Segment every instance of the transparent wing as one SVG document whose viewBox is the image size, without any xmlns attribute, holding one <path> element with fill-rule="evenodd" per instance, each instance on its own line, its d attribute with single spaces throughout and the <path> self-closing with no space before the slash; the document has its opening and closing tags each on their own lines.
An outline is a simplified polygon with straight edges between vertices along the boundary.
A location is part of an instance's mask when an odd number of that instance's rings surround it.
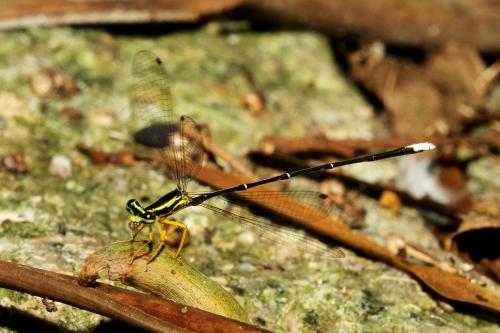
<svg viewBox="0 0 500 333">
<path fill-rule="evenodd" d="M 134 85 L 132 93 L 132 104 L 138 119 L 137 124 L 139 130 L 134 136 L 138 142 L 161 149 L 165 157 L 171 162 L 170 175 L 176 180 L 178 190 L 185 191 L 189 179 L 197 169 L 195 161 L 200 163 L 202 158 L 201 136 L 189 137 L 185 134 L 196 133 L 196 125 L 192 119 L 184 116 L 180 117 L 180 121 L 173 115 L 169 82 L 167 73 L 161 60 L 154 54 L 148 51 L 141 51 L 136 54 L 133 63 L 133 69 Z"/>
<path fill-rule="evenodd" d="M 220 196 L 212 198 L 201 204 L 203 207 L 224 215 L 233 221 L 240 222 L 263 238 L 268 239 L 286 246 L 292 246 L 320 258 L 335 259 L 344 257 L 345 256 L 341 249 L 337 247 L 331 247 L 303 233 L 281 225 L 270 223 L 266 219 L 258 217 L 243 207 L 254 202 L 262 200 L 266 202 L 267 212 L 271 211 L 275 214 L 283 216 L 294 216 L 299 219 L 318 220 L 319 216 L 325 217 L 331 211 L 331 207 L 325 203 L 326 196 L 318 192 L 304 191 L 283 192 L 281 191 L 250 191 L 246 192 L 239 192 L 238 197 L 234 196 L 226 197 Z M 301 201 L 299 205 L 290 205 L 290 197 L 296 198 Z M 323 214 L 313 213 L 314 210 L 319 211 Z M 313 209 L 304 209 L 305 206 Z"/>
<path fill-rule="evenodd" d="M 192 118 L 186 116 L 182 116 L 179 128 L 180 137 L 176 140 L 179 144 L 178 148 L 181 152 L 182 160 L 181 159 L 182 180 L 181 189 L 186 191 L 188 183 L 191 179 L 195 178 L 201 167 L 207 161 L 207 155 L 202 142 L 203 138 L 198 129 L 198 127 Z M 175 142 L 170 144 L 176 144 Z"/>
</svg>

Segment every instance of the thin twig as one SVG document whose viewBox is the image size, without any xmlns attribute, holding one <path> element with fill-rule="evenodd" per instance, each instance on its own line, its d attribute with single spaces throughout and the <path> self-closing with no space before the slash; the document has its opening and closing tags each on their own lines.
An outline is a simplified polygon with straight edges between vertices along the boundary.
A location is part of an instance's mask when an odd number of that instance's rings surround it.
<svg viewBox="0 0 500 333">
<path fill-rule="evenodd" d="M 214 143 L 211 139 L 190 127 L 186 126 L 183 130 L 183 134 L 196 141 L 201 143 L 206 151 L 222 159 L 228 163 L 234 170 L 241 174 L 253 179 L 256 177 L 251 170 L 242 162 Z"/>
<path fill-rule="evenodd" d="M 259 87 L 251 70 L 244 64 L 241 67 L 241 68 L 244 75 L 251 88 L 251 92 L 241 96 L 240 99 L 245 107 L 253 114 L 260 114 L 266 110 L 266 99 L 262 91 Z"/>
</svg>

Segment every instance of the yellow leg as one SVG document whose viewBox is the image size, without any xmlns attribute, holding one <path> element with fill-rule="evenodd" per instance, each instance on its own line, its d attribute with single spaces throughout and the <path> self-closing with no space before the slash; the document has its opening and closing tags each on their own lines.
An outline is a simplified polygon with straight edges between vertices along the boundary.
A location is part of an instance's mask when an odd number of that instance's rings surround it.
<svg viewBox="0 0 500 333">
<path fill-rule="evenodd" d="M 179 255 L 184 245 L 187 234 L 187 226 L 181 222 L 167 220 L 161 222 L 164 223 L 164 237 L 166 236 L 167 230 L 167 225 L 173 225 L 177 227 L 182 229 L 182 234 L 180 243 L 175 255 L 176 259 Z"/>
<path fill-rule="evenodd" d="M 165 227 L 168 225 L 173 225 L 182 229 L 183 232 L 179 246 L 176 252 L 175 257 L 176 258 L 178 257 L 184 245 L 187 233 L 187 226 L 184 224 L 176 221 L 166 220 L 160 220 L 158 217 L 155 222 L 159 232 L 159 240 L 160 244 L 159 245 L 151 256 L 147 263 L 149 263 L 155 259 L 159 254 L 165 245 L 165 238 L 167 231 Z M 161 224 L 163 224 L 164 228 L 161 227 Z"/>
<path fill-rule="evenodd" d="M 148 264 L 154 260 L 159 254 L 163 248 L 164 246 L 164 231 L 162 230 L 159 217 L 156 217 L 155 222 L 155 224 L 158 230 L 159 234 L 159 240 L 160 244 L 159 245 L 155 250 L 147 262 L 147 264 Z"/>
<path fill-rule="evenodd" d="M 142 230 L 144 228 L 145 224 L 141 224 L 136 232 L 133 234 L 131 240 L 130 238 L 130 242 L 133 242 L 137 236 Z"/>
<path fill-rule="evenodd" d="M 132 259 L 131 263 L 133 263 L 136 259 L 140 258 L 143 254 L 140 254 L 143 248 L 150 245 L 153 242 L 154 236 L 153 232 L 152 227 L 151 225 L 148 225 L 149 230 L 148 235 L 148 241 L 132 254 Z M 132 240 L 133 240 L 138 233 L 135 234 L 133 238 Z"/>
</svg>

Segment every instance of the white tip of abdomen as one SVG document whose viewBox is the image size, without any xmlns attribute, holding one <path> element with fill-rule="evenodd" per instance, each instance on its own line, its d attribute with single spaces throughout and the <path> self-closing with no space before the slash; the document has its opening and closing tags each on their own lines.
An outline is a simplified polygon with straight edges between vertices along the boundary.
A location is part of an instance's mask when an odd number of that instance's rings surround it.
<svg viewBox="0 0 500 333">
<path fill-rule="evenodd" d="M 416 152 L 431 150 L 436 148 L 437 147 L 433 144 L 429 142 L 421 142 L 423 143 L 418 143 L 406 146 L 406 148 L 410 148 L 414 150 Z"/>
</svg>

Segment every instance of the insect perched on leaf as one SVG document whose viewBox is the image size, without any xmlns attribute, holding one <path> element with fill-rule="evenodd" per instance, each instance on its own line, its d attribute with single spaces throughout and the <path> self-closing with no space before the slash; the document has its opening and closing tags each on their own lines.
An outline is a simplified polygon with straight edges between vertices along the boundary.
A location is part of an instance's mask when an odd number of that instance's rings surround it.
<svg viewBox="0 0 500 333">
<path fill-rule="evenodd" d="M 190 118 L 182 115 L 177 126 L 173 113 L 167 73 L 160 59 L 150 51 L 140 51 L 135 57 L 133 65 L 133 75 L 135 80 L 133 104 L 142 119 L 140 125 L 163 129 L 162 134 L 156 137 L 153 145 L 164 148 L 166 157 L 171 163 L 171 173 L 176 182 L 177 187 L 147 207 L 143 207 L 137 199 L 130 199 L 125 206 L 130 214 L 129 226 L 133 233 L 132 242 L 145 226 L 149 229 L 147 246 L 153 243 L 153 226 L 157 227 L 159 234 L 159 244 L 150 256 L 148 263 L 157 257 L 165 245 L 169 224 L 182 230 L 182 235 L 175 256 L 179 255 L 184 245 L 187 232 L 187 226 L 171 217 L 179 211 L 192 206 L 202 206 L 232 219 L 246 224 L 264 237 L 291 245 L 313 254 L 328 258 L 339 258 L 345 256 L 338 247 L 329 247 L 318 241 L 281 226 L 276 225 L 249 214 L 233 214 L 226 203 L 240 204 L 245 201 L 268 199 L 277 213 L 287 211 L 303 218 L 310 218 L 306 210 L 302 209 L 303 205 L 290 206 L 290 199 L 287 194 L 291 194 L 305 204 L 320 208 L 325 196 L 319 193 L 306 191 L 289 193 L 280 191 L 258 191 L 259 186 L 314 172 L 319 172 L 350 164 L 376 160 L 426 151 L 435 148 L 432 143 L 419 143 L 384 152 L 287 172 L 280 175 L 205 193 L 191 193 L 187 191 L 188 181 L 196 175 L 204 160 L 201 137 L 186 136 L 186 133 L 196 131 L 195 122 Z M 237 192 L 238 198 L 230 197 Z"/>
</svg>

